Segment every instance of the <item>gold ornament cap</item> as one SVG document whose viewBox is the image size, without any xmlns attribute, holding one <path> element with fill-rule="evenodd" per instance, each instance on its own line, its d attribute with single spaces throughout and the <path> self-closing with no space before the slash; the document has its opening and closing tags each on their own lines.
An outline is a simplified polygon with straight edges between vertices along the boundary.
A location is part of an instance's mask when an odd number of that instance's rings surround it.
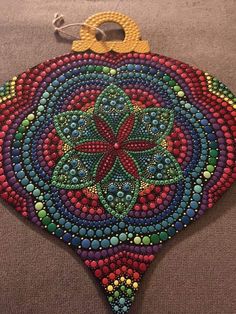
<svg viewBox="0 0 236 314">
<path fill-rule="evenodd" d="M 122 53 L 127 53 L 131 51 L 141 53 L 146 53 L 150 51 L 150 47 L 148 41 L 141 40 L 141 34 L 138 25 L 129 17 L 125 15 L 118 12 L 100 12 L 88 18 L 85 22 L 80 31 L 80 40 L 73 41 L 72 51 L 79 52 L 85 51 L 89 49 L 97 53 L 105 53 L 111 51 Z M 124 29 L 125 37 L 123 41 L 98 41 L 96 37 L 96 29 L 102 24 L 111 22 L 118 24 Z"/>
</svg>

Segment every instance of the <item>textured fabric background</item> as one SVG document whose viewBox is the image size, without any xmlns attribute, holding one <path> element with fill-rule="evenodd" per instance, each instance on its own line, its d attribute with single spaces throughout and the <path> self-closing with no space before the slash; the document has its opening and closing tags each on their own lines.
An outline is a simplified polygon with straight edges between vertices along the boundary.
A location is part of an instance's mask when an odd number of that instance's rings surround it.
<svg viewBox="0 0 236 314">
<path fill-rule="evenodd" d="M 226 84 L 234 93 L 236 92 L 235 67 L 236 44 L 235 40 L 236 28 L 236 0 L 230 0 L 177 0 L 124 0 L 119 3 L 115 0 L 51 0 L 0 0 L 0 84 L 17 74 L 42 61 L 70 51 L 71 43 L 67 40 L 55 38 L 51 26 L 51 21 L 55 12 L 59 11 L 65 15 L 68 23 L 83 21 L 90 15 L 99 11 L 116 9 L 134 18 L 139 24 L 144 38 L 149 40 L 153 51 L 178 59 L 207 70 Z M 188 314 L 231 314 L 236 313 L 235 295 L 236 269 L 235 270 L 236 184 L 223 197 L 216 206 L 207 212 L 204 217 L 167 243 L 159 254 L 144 278 L 130 314 Z M 0 314 L 7 314 L 63 314 L 85 314 L 109 314 L 110 310 L 100 289 L 80 261 L 68 247 L 22 219 L 13 210 L 2 204 L 0 208 Z"/>
</svg>

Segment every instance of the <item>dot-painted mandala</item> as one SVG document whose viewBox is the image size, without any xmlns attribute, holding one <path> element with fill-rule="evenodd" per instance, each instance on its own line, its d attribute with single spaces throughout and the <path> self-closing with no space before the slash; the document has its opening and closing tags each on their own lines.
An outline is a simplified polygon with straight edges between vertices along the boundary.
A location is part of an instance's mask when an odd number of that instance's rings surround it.
<svg viewBox="0 0 236 314">
<path fill-rule="evenodd" d="M 155 54 L 117 53 L 96 54 L 86 53 L 71 53 L 45 62 L 27 71 L 0 87 L 1 128 L 0 137 L 0 194 L 3 199 L 29 220 L 69 245 L 77 253 L 101 284 L 114 313 L 120 314 L 128 312 L 141 279 L 162 244 L 199 217 L 219 199 L 223 192 L 231 186 L 236 177 L 235 153 L 236 115 L 235 97 L 222 83 L 208 74 L 181 62 Z"/>
</svg>

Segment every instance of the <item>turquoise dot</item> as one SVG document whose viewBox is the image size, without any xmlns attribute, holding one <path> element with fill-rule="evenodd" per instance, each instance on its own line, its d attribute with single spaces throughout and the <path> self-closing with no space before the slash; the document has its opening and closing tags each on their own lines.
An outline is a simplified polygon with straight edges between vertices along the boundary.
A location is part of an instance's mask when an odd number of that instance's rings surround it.
<svg viewBox="0 0 236 314">
<path fill-rule="evenodd" d="M 96 249 L 95 250 L 99 248 L 100 244 L 98 240 L 93 240 L 91 243 L 91 244 L 92 249 Z"/>
<path fill-rule="evenodd" d="M 110 241 L 112 245 L 117 245 L 119 241 L 117 237 L 116 238 L 115 236 L 111 238 Z"/>
<path fill-rule="evenodd" d="M 127 239 L 127 235 L 125 233 L 121 233 L 119 236 L 119 238 L 121 241 L 125 241 Z"/>
<path fill-rule="evenodd" d="M 33 184 L 29 184 L 26 186 L 26 190 L 29 192 L 32 192 L 34 189 L 34 185 Z"/>
</svg>

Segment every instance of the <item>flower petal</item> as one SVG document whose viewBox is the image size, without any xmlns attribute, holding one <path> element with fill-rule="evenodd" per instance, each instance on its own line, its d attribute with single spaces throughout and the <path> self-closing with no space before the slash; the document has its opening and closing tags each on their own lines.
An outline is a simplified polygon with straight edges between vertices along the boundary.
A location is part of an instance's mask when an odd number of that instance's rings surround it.
<svg viewBox="0 0 236 314">
<path fill-rule="evenodd" d="M 117 137 L 118 142 L 122 142 L 126 140 L 130 134 L 134 126 L 135 120 L 135 116 L 134 114 L 130 114 L 122 123 L 119 128 L 118 132 Z"/>
<path fill-rule="evenodd" d="M 127 173 L 122 167 L 118 159 L 117 158 L 115 165 L 113 166 L 111 171 L 106 178 L 106 179 L 101 181 L 96 185 L 99 196 L 100 201 L 106 210 L 111 214 L 117 218 L 121 219 L 128 214 L 128 213 L 133 207 L 137 199 L 138 194 L 140 185 L 139 180 L 132 178 L 127 177 Z"/>
<path fill-rule="evenodd" d="M 172 111 L 168 109 L 164 108 L 148 108 L 136 113 L 136 120 L 135 125 L 132 132 L 129 137 L 129 140 L 145 139 L 149 141 L 154 141 L 157 143 L 161 142 L 170 132 L 172 128 L 174 119 L 174 115 Z"/>
<path fill-rule="evenodd" d="M 163 148 L 159 147 L 153 151 L 148 151 L 141 154 L 134 153 L 130 153 L 136 161 L 139 166 L 140 170 L 140 176 L 144 182 L 157 185 L 162 185 L 171 184 L 183 179 L 183 175 L 180 166 L 176 160 L 173 155 Z"/>
<path fill-rule="evenodd" d="M 91 153 L 103 153 L 110 149 L 111 147 L 111 145 L 109 143 L 101 141 L 89 141 L 80 144 L 75 147 L 76 150 L 80 152 Z"/>
<path fill-rule="evenodd" d="M 99 160 L 100 156 L 98 155 L 93 155 L 93 157 L 89 159 L 84 156 L 73 150 L 66 153 L 59 161 L 57 165 L 54 170 L 52 180 L 52 184 L 60 188 L 67 189 L 80 189 L 89 186 L 93 185 L 95 182 L 94 178 L 95 168 Z"/>
<path fill-rule="evenodd" d="M 107 153 L 105 154 L 104 154 L 99 163 L 98 168 L 97 166 L 96 177 L 96 182 L 98 182 L 105 178 L 106 176 L 109 172 L 114 164 L 116 159 L 116 155 L 111 153 Z"/>
<path fill-rule="evenodd" d="M 107 124 L 105 120 L 98 116 L 94 115 L 94 119 L 97 130 L 102 137 L 107 141 L 110 142 L 114 142 L 115 140 L 115 134 L 113 132 L 112 128 Z"/>
<path fill-rule="evenodd" d="M 93 116 L 91 114 L 77 110 L 73 111 L 69 111 L 59 114 L 54 117 L 54 124 L 58 134 L 62 140 L 70 146 L 73 147 L 79 144 L 87 141 L 91 141 L 93 138 L 97 140 L 104 140 L 97 132 L 95 124 L 93 120 Z"/>
<path fill-rule="evenodd" d="M 134 140 L 130 141 L 126 141 L 122 146 L 123 149 L 125 150 L 132 151 L 136 152 L 149 150 L 154 148 L 155 146 L 156 148 L 156 144 L 157 143 L 144 140 Z"/>
<path fill-rule="evenodd" d="M 118 152 L 118 156 L 121 163 L 123 167 L 129 174 L 137 179 L 139 178 L 139 171 L 137 166 L 135 162 L 131 156 L 126 152 L 123 150 L 119 150 Z"/>
<path fill-rule="evenodd" d="M 103 90 L 103 91 L 98 97 L 94 109 L 94 114 L 106 120 L 112 128 L 114 133 L 117 134 L 121 122 L 125 116 L 130 114 L 133 110 L 133 106 L 128 96 L 124 92 L 124 91 L 117 86 L 113 84 L 111 84 Z"/>
</svg>

